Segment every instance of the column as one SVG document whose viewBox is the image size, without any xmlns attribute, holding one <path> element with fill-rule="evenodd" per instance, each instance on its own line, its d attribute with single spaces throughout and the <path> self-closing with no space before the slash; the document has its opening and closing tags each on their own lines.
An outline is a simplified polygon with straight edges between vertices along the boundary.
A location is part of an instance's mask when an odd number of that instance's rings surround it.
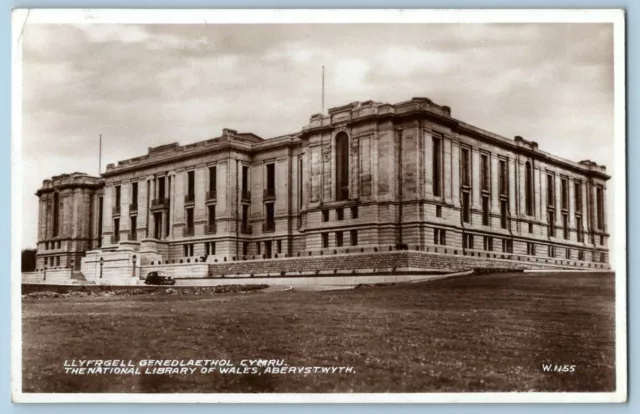
<svg viewBox="0 0 640 414">
<path fill-rule="evenodd" d="M 451 199 L 454 205 L 461 206 L 462 204 L 460 197 L 461 180 L 460 179 L 460 147 L 458 142 L 452 142 L 450 139 L 446 140 L 450 143 L 451 147 L 451 158 L 449 170 L 451 174 L 444 174 L 450 177 L 451 189 Z"/>
<path fill-rule="evenodd" d="M 491 211 L 495 214 L 500 211 L 499 196 L 500 191 L 499 184 L 499 162 L 498 158 L 496 154 L 491 154 L 490 158 L 491 180 Z"/>
<path fill-rule="evenodd" d="M 508 178 L 509 206 L 510 216 L 514 219 L 517 217 L 518 213 L 516 206 L 516 199 L 518 196 L 516 189 L 516 161 L 512 158 L 508 158 Z"/>
</svg>

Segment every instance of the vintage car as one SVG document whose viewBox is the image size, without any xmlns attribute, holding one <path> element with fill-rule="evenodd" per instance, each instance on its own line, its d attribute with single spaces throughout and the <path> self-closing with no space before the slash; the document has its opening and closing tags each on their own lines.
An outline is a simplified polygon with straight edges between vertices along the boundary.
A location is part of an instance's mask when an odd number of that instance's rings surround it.
<svg viewBox="0 0 640 414">
<path fill-rule="evenodd" d="M 148 285 L 175 285 L 176 281 L 173 277 L 169 276 L 162 272 L 153 271 L 153 272 L 148 273 L 145 279 L 144 283 Z"/>
</svg>

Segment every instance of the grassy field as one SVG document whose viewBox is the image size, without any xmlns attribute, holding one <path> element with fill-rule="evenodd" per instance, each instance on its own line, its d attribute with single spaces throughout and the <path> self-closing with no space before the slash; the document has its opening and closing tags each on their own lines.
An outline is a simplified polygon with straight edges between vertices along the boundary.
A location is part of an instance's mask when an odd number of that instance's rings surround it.
<svg viewBox="0 0 640 414">
<path fill-rule="evenodd" d="M 170 295 L 23 299 L 23 390 L 27 392 L 450 392 L 501 391 L 611 391 L 615 390 L 614 348 L 614 274 L 517 274 L 472 275 L 423 283 L 335 291 L 254 293 L 239 295 Z M 355 372 L 339 374 L 185 375 L 104 375 L 82 376 L 63 373 L 64 359 L 230 359 L 234 361 L 251 358 L 285 359 L 288 366 L 352 366 Z M 575 365 L 575 372 L 551 373 L 541 370 L 544 363 Z"/>
</svg>

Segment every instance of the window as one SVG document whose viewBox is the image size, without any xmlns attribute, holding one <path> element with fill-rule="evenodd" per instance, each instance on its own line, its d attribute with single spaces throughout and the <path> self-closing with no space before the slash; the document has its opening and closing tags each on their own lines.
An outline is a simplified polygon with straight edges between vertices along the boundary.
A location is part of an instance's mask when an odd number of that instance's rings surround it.
<svg viewBox="0 0 640 414">
<path fill-rule="evenodd" d="M 59 193 L 55 192 L 53 195 L 53 213 L 52 211 L 53 217 L 53 226 L 52 233 L 53 237 L 57 237 L 59 234 L 59 220 L 60 208 Z"/>
<path fill-rule="evenodd" d="M 482 224 L 486 226 L 490 225 L 489 204 L 489 197 L 487 196 L 483 196 L 482 199 Z"/>
<path fill-rule="evenodd" d="M 248 249 L 249 243 L 247 242 L 243 242 L 243 256 L 247 256 L 248 254 Z"/>
<path fill-rule="evenodd" d="M 508 195 L 508 178 L 507 161 L 503 159 L 499 159 L 499 181 L 500 195 Z"/>
<path fill-rule="evenodd" d="M 347 134 L 343 132 L 339 132 L 335 138 L 336 158 L 336 200 L 338 201 L 347 200 L 349 195 L 349 138 Z"/>
<path fill-rule="evenodd" d="M 502 239 L 502 252 L 505 253 L 512 253 L 512 240 L 510 239 Z"/>
<path fill-rule="evenodd" d="M 562 178 L 561 181 L 561 207 L 564 211 L 569 209 L 569 201 L 568 186 L 568 182 L 566 178 Z"/>
<path fill-rule="evenodd" d="M 548 256 L 554 258 L 555 258 L 555 246 L 549 245 L 548 248 Z"/>
<path fill-rule="evenodd" d="M 187 197 L 192 201 L 194 200 L 195 188 L 195 171 L 192 170 L 187 172 Z"/>
<path fill-rule="evenodd" d="M 135 215 L 130 217 L 130 235 L 131 235 L 130 239 L 132 240 L 136 240 L 137 232 L 136 234 L 137 224 L 137 215 L 136 217 Z"/>
<path fill-rule="evenodd" d="M 190 257 L 194 256 L 194 245 L 192 244 L 185 244 L 183 245 L 184 251 L 184 256 L 186 257 Z"/>
<path fill-rule="evenodd" d="M 489 154 L 482 154 L 480 159 L 481 163 L 481 191 L 490 191 L 490 177 L 489 158 Z"/>
<path fill-rule="evenodd" d="M 358 206 L 352 206 L 351 209 L 351 215 L 352 219 L 357 219 L 359 216 L 359 211 Z"/>
<path fill-rule="evenodd" d="M 211 192 L 215 193 L 217 188 L 217 166 L 213 166 L 209 168 L 209 192 Z"/>
<path fill-rule="evenodd" d="M 571 249 L 567 248 L 566 251 L 566 256 L 565 254 L 566 259 L 571 259 Z"/>
<path fill-rule="evenodd" d="M 60 266 L 60 256 L 56 256 L 56 266 Z"/>
<path fill-rule="evenodd" d="M 329 210 L 323 210 L 322 213 L 322 221 L 324 222 L 328 222 L 329 220 Z"/>
<path fill-rule="evenodd" d="M 577 240 L 578 242 L 582 242 L 584 241 L 584 237 L 582 223 L 582 217 L 576 217 L 576 222 Z"/>
<path fill-rule="evenodd" d="M 578 253 L 578 260 L 583 261 L 585 260 L 585 255 L 583 250 L 579 250 Z"/>
<path fill-rule="evenodd" d="M 241 189 L 243 197 L 247 197 L 249 190 L 249 166 L 243 164 L 242 169 L 242 180 Z"/>
<path fill-rule="evenodd" d="M 604 245 L 604 237 L 605 236 L 601 235 L 599 237 L 599 243 L 600 245 Z"/>
<path fill-rule="evenodd" d="M 357 230 L 352 230 L 350 231 L 350 235 L 351 245 L 353 246 L 357 246 L 358 244 L 358 234 Z"/>
<path fill-rule="evenodd" d="M 132 189 L 131 204 L 137 204 L 138 202 L 138 182 L 133 182 L 132 185 Z"/>
<path fill-rule="evenodd" d="M 99 197 L 99 204 L 98 225 L 98 233 L 96 233 L 100 236 L 102 235 L 103 215 L 104 202 L 103 197 Z M 98 247 L 102 247 L 102 237 L 98 237 Z"/>
<path fill-rule="evenodd" d="M 122 186 L 118 185 L 116 186 L 115 187 L 115 207 L 120 207 L 121 203 L 121 187 Z"/>
<path fill-rule="evenodd" d="M 527 255 L 534 256 L 535 256 L 535 244 L 531 242 L 527 242 Z"/>
<path fill-rule="evenodd" d="M 207 217 L 208 222 L 206 223 L 210 226 L 211 226 L 215 225 L 216 219 L 216 208 L 215 204 L 211 205 L 207 205 L 207 211 L 208 212 Z"/>
<path fill-rule="evenodd" d="M 501 221 L 501 228 L 506 229 L 507 229 L 507 213 L 508 215 L 507 206 L 507 202 L 506 200 L 502 200 L 500 201 Z"/>
<path fill-rule="evenodd" d="M 493 238 L 490 236 L 484 236 L 483 239 L 483 249 L 486 251 L 493 251 Z"/>
<path fill-rule="evenodd" d="M 194 225 L 194 209 L 192 208 L 187 208 L 186 211 L 186 219 L 187 223 L 186 223 L 188 228 L 192 228 Z"/>
<path fill-rule="evenodd" d="M 548 212 L 548 236 L 551 237 L 555 237 L 555 214 L 554 210 L 550 209 Z"/>
<path fill-rule="evenodd" d="M 165 177 L 159 177 L 157 180 L 157 187 L 158 199 L 164 200 L 165 196 Z"/>
<path fill-rule="evenodd" d="M 205 255 L 215 255 L 216 253 L 216 243 L 214 242 L 206 242 L 205 245 Z M 244 243 L 247 244 L 249 243 Z"/>
<path fill-rule="evenodd" d="M 529 223 L 528 226 L 528 231 L 529 233 L 533 233 L 533 223 Z"/>
<path fill-rule="evenodd" d="M 470 212 L 470 195 L 468 191 L 464 191 L 462 194 L 462 201 L 463 207 L 462 205 L 463 222 L 468 223 L 472 222 L 471 221 Z"/>
<path fill-rule="evenodd" d="M 301 210 L 303 206 L 303 182 L 304 184 L 303 177 L 303 161 L 302 156 L 299 160 L 298 181 L 298 204 L 299 210 Z"/>
<path fill-rule="evenodd" d="M 461 185 L 468 187 L 471 185 L 471 171 L 470 152 L 469 148 L 461 147 L 460 151 L 461 173 Z"/>
<path fill-rule="evenodd" d="M 437 136 L 432 137 L 433 143 L 433 161 L 432 165 L 433 171 L 433 195 L 436 197 L 441 197 L 442 193 L 442 181 L 441 177 L 442 167 L 442 138 Z"/>
<path fill-rule="evenodd" d="M 547 200 L 548 206 L 553 207 L 555 207 L 555 180 L 553 175 L 551 174 L 547 174 Z"/>
<path fill-rule="evenodd" d="M 48 264 L 48 257 L 45 257 L 44 260 L 44 265 L 47 266 Z"/>
<path fill-rule="evenodd" d="M 606 262 L 605 258 L 605 254 L 606 253 L 602 252 L 600 254 L 600 262 L 604 262 L 602 263 Z"/>
<path fill-rule="evenodd" d="M 328 248 L 329 246 L 329 234 L 327 233 L 322 233 L 322 247 L 324 248 Z"/>
<path fill-rule="evenodd" d="M 562 214 L 563 226 L 563 235 L 564 239 L 569 239 L 569 234 L 568 215 L 565 213 Z"/>
<path fill-rule="evenodd" d="M 117 217 L 115 220 L 114 218 L 114 238 L 117 243 L 119 241 L 120 233 L 120 221 Z"/>
<path fill-rule="evenodd" d="M 533 180 L 534 178 L 531 164 L 528 160 L 525 164 L 525 196 L 526 214 L 530 216 L 534 214 L 533 209 L 534 211 L 534 201 Z"/>
<path fill-rule="evenodd" d="M 271 163 L 266 165 L 267 186 L 266 193 L 267 196 L 274 197 L 275 195 L 275 164 Z"/>
<path fill-rule="evenodd" d="M 469 234 L 465 234 L 463 238 L 463 247 L 467 249 L 474 249 L 474 240 L 473 235 Z"/>
<path fill-rule="evenodd" d="M 344 212 L 343 208 L 337 208 L 336 210 L 336 214 L 337 220 L 343 220 L 344 218 Z"/>
<path fill-rule="evenodd" d="M 582 212 L 582 186 L 580 182 L 575 182 L 574 185 L 575 209 L 575 213 L 577 214 L 581 214 Z"/>
<path fill-rule="evenodd" d="M 596 190 L 597 215 L 597 230 L 604 230 L 604 209 L 603 188 L 601 187 L 597 187 Z"/>
<path fill-rule="evenodd" d="M 438 205 L 436 207 L 436 217 L 441 218 L 442 216 L 442 206 Z"/>
<path fill-rule="evenodd" d="M 434 244 L 439 245 L 446 245 L 446 233 L 444 229 L 434 229 Z"/>
<path fill-rule="evenodd" d="M 268 225 L 269 226 L 273 225 L 274 228 L 276 226 L 275 225 L 274 203 L 267 203 L 265 204 L 266 210 L 266 221 Z"/>
<path fill-rule="evenodd" d="M 342 247 L 343 245 L 343 232 L 340 231 L 335 233 L 336 242 L 336 246 L 338 247 Z"/>
<path fill-rule="evenodd" d="M 281 240 L 277 240 L 276 246 L 277 248 L 277 253 L 280 254 L 282 253 L 282 242 Z"/>
</svg>

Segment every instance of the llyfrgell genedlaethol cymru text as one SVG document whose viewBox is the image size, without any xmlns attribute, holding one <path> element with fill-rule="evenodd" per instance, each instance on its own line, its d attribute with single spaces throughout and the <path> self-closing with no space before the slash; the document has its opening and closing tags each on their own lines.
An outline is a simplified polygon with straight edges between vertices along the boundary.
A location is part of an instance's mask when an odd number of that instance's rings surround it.
<svg viewBox="0 0 640 414">
<path fill-rule="evenodd" d="M 355 374 L 354 366 L 300 366 L 288 365 L 284 359 L 242 359 L 237 361 L 226 359 L 153 359 L 132 360 L 120 359 L 106 360 L 73 359 L 64 361 L 63 368 L 65 373 L 73 375 L 192 375 L 217 373 L 224 374 L 247 374 L 251 375 L 274 374 Z"/>
</svg>

